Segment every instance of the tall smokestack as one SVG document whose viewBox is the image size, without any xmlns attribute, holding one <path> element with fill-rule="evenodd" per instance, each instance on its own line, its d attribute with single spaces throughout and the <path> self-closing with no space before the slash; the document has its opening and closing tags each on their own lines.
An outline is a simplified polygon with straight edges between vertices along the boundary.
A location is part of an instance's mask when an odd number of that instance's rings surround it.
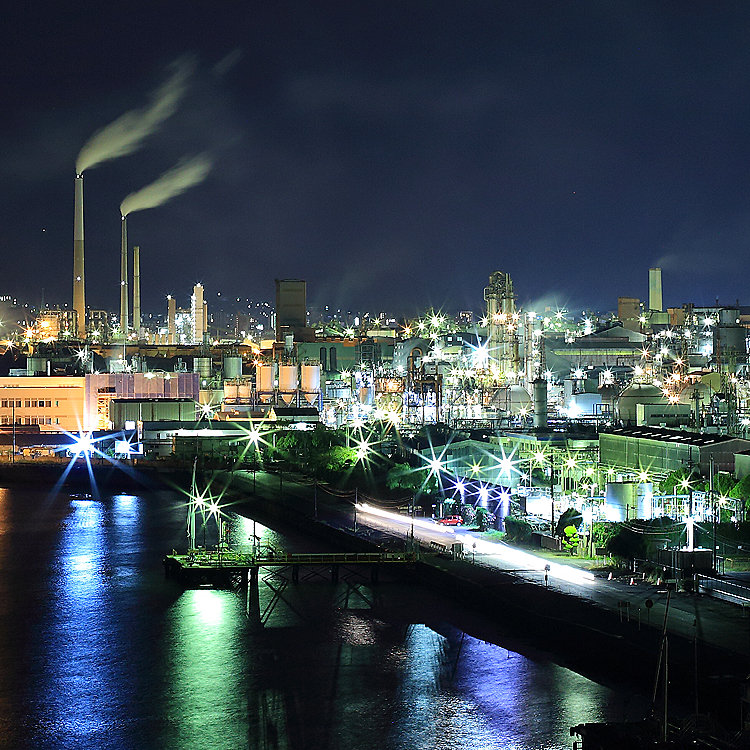
<svg viewBox="0 0 750 750">
<path fill-rule="evenodd" d="M 649 268 L 649 310 L 663 312 L 662 289 L 661 268 Z"/>
<path fill-rule="evenodd" d="M 168 304 L 168 344 L 176 344 L 176 300 L 170 295 L 167 296 Z"/>
<path fill-rule="evenodd" d="M 191 309 L 193 325 L 192 338 L 192 343 L 203 343 L 204 321 L 204 299 L 203 295 L 204 291 L 202 285 L 199 283 L 194 286 L 193 294 L 191 297 Z"/>
<path fill-rule="evenodd" d="M 127 217 L 121 216 L 121 264 L 120 317 L 120 331 L 123 339 L 127 339 L 129 329 L 128 322 L 128 273 L 127 250 Z"/>
<path fill-rule="evenodd" d="M 133 328 L 136 333 L 139 341 L 141 337 L 141 311 L 140 288 L 140 265 L 139 260 L 140 250 L 139 246 L 134 246 L 133 253 Z"/>
<path fill-rule="evenodd" d="M 75 185 L 74 214 L 74 247 L 73 270 L 73 309 L 75 313 L 75 334 L 82 339 L 86 338 L 85 315 L 85 287 L 84 264 L 84 231 L 83 208 L 83 174 L 76 174 Z"/>
</svg>

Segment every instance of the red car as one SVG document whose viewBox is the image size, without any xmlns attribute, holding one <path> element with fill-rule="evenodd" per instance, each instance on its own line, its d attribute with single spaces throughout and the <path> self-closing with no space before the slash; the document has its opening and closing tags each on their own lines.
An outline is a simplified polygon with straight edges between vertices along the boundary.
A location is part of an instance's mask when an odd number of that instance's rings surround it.
<svg viewBox="0 0 750 750">
<path fill-rule="evenodd" d="M 444 518 L 437 519 L 437 523 L 450 526 L 458 526 L 463 524 L 463 520 L 461 516 L 448 516 Z"/>
</svg>

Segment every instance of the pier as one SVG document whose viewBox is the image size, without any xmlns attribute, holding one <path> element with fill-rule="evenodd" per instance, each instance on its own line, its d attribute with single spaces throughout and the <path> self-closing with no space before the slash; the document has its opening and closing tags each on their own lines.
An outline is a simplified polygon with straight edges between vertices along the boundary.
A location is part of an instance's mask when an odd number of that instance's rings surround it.
<svg viewBox="0 0 750 750">
<path fill-rule="evenodd" d="M 186 585 L 227 585 L 235 575 L 250 576 L 260 568 L 290 568 L 293 581 L 298 582 L 300 568 L 326 568 L 330 570 L 332 582 L 336 582 L 339 576 L 338 571 L 340 566 L 369 566 L 371 579 L 376 582 L 378 567 L 385 565 L 402 565 L 416 563 L 417 557 L 416 553 L 388 552 L 340 553 L 288 553 L 264 546 L 255 552 L 245 553 L 228 550 L 212 550 L 196 549 L 181 553 L 173 551 L 164 557 L 163 562 L 167 576 L 176 578 Z"/>
</svg>

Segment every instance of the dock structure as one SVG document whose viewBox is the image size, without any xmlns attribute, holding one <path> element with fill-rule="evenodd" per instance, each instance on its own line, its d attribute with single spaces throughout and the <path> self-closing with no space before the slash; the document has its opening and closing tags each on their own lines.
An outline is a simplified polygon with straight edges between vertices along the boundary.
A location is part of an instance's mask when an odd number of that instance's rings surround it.
<svg viewBox="0 0 750 750">
<path fill-rule="evenodd" d="M 263 546 L 254 552 L 246 553 L 229 550 L 216 549 L 212 550 L 196 549 L 181 553 L 173 551 L 164 557 L 163 562 L 167 576 L 176 578 L 187 585 L 209 585 L 218 586 L 227 584 L 233 576 L 242 575 L 243 579 L 251 579 L 253 572 L 257 578 L 258 568 L 290 568 L 293 581 L 299 580 L 299 568 L 330 568 L 331 580 L 337 582 L 339 566 L 370 566 L 372 579 L 377 581 L 377 571 L 380 566 L 412 564 L 416 561 L 416 553 L 389 552 L 341 553 L 290 553 Z"/>
<path fill-rule="evenodd" d="M 367 601 L 354 579 L 361 581 L 368 577 L 373 584 L 378 582 L 380 569 L 384 566 L 403 566 L 416 562 L 417 554 L 410 552 L 323 553 L 289 553 L 263 546 L 250 554 L 221 549 L 211 550 L 197 549 L 181 554 L 173 551 L 163 559 L 166 575 L 177 579 L 189 587 L 203 587 L 245 589 L 247 616 L 253 625 L 263 627 L 276 606 L 285 599 L 284 592 L 287 586 L 305 581 L 327 579 L 333 584 L 343 583 L 348 595 L 353 594 Z M 259 590 L 261 580 L 271 594 L 270 602 L 262 608 Z"/>
</svg>

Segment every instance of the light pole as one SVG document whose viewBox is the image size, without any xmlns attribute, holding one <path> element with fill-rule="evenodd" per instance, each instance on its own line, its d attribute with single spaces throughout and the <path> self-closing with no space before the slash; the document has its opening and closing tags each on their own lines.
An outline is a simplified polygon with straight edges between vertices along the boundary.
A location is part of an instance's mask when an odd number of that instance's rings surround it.
<svg viewBox="0 0 750 750">
<path fill-rule="evenodd" d="M 555 470 L 554 457 L 550 455 L 550 485 L 551 507 L 551 527 L 550 532 L 553 539 L 555 535 L 555 494 L 554 496 L 555 488 Z"/>
<path fill-rule="evenodd" d="M 709 462 L 709 500 L 712 509 L 713 531 L 713 539 L 712 546 L 713 550 L 712 559 L 714 572 L 717 572 L 717 554 L 716 550 L 717 546 L 717 504 L 715 499 L 714 486 L 714 455 L 710 453 Z"/>
</svg>

